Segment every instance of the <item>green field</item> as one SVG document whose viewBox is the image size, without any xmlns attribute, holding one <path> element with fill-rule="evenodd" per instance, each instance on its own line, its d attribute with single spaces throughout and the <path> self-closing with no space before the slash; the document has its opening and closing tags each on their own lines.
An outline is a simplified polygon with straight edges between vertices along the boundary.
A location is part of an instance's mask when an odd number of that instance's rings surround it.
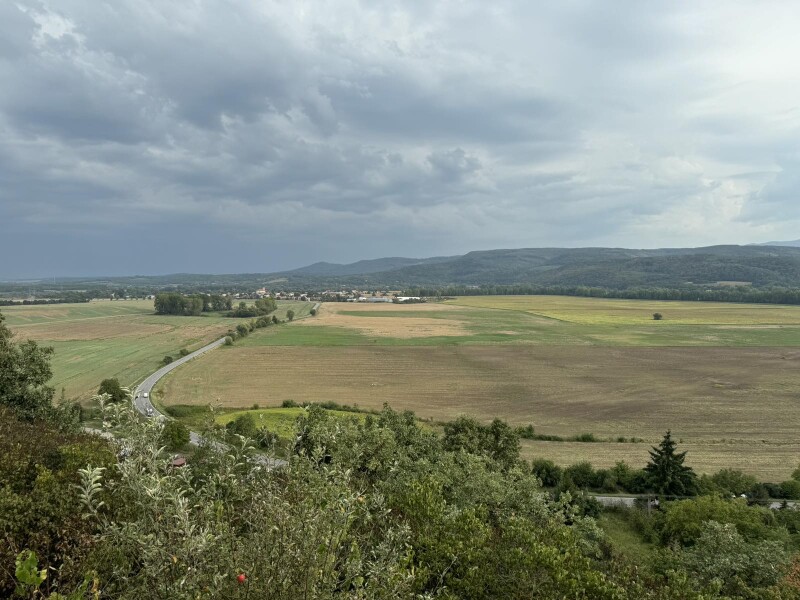
<svg viewBox="0 0 800 600">
<path fill-rule="evenodd" d="M 6 323 L 19 339 L 34 339 L 40 344 L 53 347 L 55 351 L 52 362 L 53 378 L 50 383 L 57 391 L 64 387 L 67 397 L 85 400 L 93 394 L 102 379 L 117 376 L 123 385 L 133 385 L 157 369 L 164 355 L 176 356 L 183 347 L 192 351 L 222 336 L 228 329 L 245 320 L 227 318 L 218 314 L 188 317 L 154 315 L 152 300 L 121 300 L 117 301 L 94 301 L 90 303 L 2 307 L 2 313 L 6 319 Z M 285 318 L 286 309 L 293 308 L 298 318 L 308 314 L 312 303 L 279 303 L 278 318 Z"/>
<path fill-rule="evenodd" d="M 589 432 L 604 440 L 635 436 L 647 443 L 523 442 L 523 455 L 548 457 L 563 465 L 587 459 L 599 466 L 609 466 L 621 458 L 639 466 L 647 460 L 647 450 L 669 427 L 690 451 L 690 463 L 703 473 L 730 466 L 776 481 L 786 477 L 800 460 L 800 399 L 800 307 L 678 302 L 653 302 L 532 296 L 524 297 L 471 297 L 417 306 L 324 304 L 317 317 L 260 332 L 177 370 L 160 385 L 166 403 L 201 404 L 211 401 L 223 407 L 276 406 L 288 398 L 302 403 L 332 401 L 378 410 L 385 401 L 397 409 L 411 409 L 424 419 L 444 421 L 465 413 L 486 421 L 498 416 L 515 425 L 533 425 L 539 433 L 568 437 Z M 651 319 L 655 311 L 665 315 L 661 322 Z"/>
<path fill-rule="evenodd" d="M 219 415 L 215 420 L 219 425 L 225 425 L 243 414 L 252 414 L 258 428 L 265 428 L 284 439 L 289 439 L 293 438 L 295 422 L 305 410 L 300 407 L 286 408 L 253 409 L 249 410 L 228 412 Z M 345 411 L 326 409 L 326 413 L 334 417 L 344 419 L 354 419 L 363 421 L 365 414 Z"/>
</svg>

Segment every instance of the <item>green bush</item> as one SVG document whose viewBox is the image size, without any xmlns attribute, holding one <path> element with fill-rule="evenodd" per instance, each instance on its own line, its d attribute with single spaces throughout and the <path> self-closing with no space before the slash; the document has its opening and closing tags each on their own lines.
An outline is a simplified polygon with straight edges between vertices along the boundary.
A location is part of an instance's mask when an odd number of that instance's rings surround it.
<svg viewBox="0 0 800 600">
<path fill-rule="evenodd" d="M 224 340 L 224 345 L 228 346 L 232 346 L 234 342 L 234 341 L 233 337 L 229 336 L 226 336 Z"/>
<path fill-rule="evenodd" d="M 180 450 L 187 446 L 190 440 L 190 432 L 183 424 L 178 421 L 172 420 L 168 420 L 164 425 L 161 434 L 161 443 L 165 445 L 168 449 L 175 451 Z"/>
<path fill-rule="evenodd" d="M 182 357 L 184 357 L 190 354 L 189 350 L 185 348 L 181 348 L 183 349 L 179 350 L 179 355 Z"/>
<path fill-rule="evenodd" d="M 236 417 L 234 420 L 227 423 L 226 428 L 229 433 L 246 437 L 246 438 L 255 439 L 257 434 L 257 428 L 254 416 L 248 413 L 246 413 Z"/>
<path fill-rule="evenodd" d="M 564 478 L 570 480 L 578 489 L 588 489 L 598 487 L 602 484 L 602 479 L 598 479 L 597 475 L 589 462 L 584 461 L 570 466 L 564 469 Z"/>
<path fill-rule="evenodd" d="M 558 485 L 562 476 L 562 469 L 550 460 L 540 458 L 532 460 L 532 473 L 541 481 L 543 486 L 548 487 L 554 487 Z"/>
<path fill-rule="evenodd" d="M 780 486 L 783 498 L 793 500 L 800 500 L 800 481 L 795 479 L 791 479 L 781 483 Z"/>
<path fill-rule="evenodd" d="M 107 394 L 109 397 L 109 401 L 114 402 L 123 402 L 129 400 L 129 395 L 122 387 L 118 379 L 116 378 L 110 378 L 108 379 L 104 379 L 101 383 L 98 390 L 98 395 Z"/>
<path fill-rule="evenodd" d="M 173 357 L 169 355 L 165 355 L 162 360 L 162 364 L 167 365 L 173 362 Z"/>
<path fill-rule="evenodd" d="M 48 585 L 70 589 L 84 578 L 84 562 L 95 545 L 95 523 L 84 518 L 79 489 L 80 477 L 78 470 L 90 465 L 105 468 L 109 482 L 114 479 L 115 452 L 106 439 L 84 433 L 69 433 L 61 431 L 54 425 L 41 420 L 32 423 L 22 420 L 10 409 L 0 406 L 0 540 L 0 597 L 12 597 L 14 589 L 14 564 L 16 555 L 27 548 L 39 556 L 39 567 L 48 569 Z M 101 498 L 106 504 L 105 515 L 112 516 L 116 508 L 113 497 L 103 492 Z"/>
</svg>

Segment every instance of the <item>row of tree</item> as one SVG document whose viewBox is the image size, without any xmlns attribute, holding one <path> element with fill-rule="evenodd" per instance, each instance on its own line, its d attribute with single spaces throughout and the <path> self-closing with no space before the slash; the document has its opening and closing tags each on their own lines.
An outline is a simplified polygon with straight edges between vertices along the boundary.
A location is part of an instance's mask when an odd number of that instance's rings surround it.
<svg viewBox="0 0 800 600">
<path fill-rule="evenodd" d="M 251 306 L 244 302 L 240 302 L 238 306 L 232 311 L 226 314 L 230 317 L 249 318 L 263 316 L 274 312 L 277 308 L 277 304 L 276 300 L 270 297 L 258 298 Z"/>
<path fill-rule="evenodd" d="M 251 306 L 242 301 L 234 310 L 232 300 L 229 296 L 206 294 L 185 295 L 175 292 L 162 292 L 155 295 L 155 313 L 163 315 L 198 316 L 204 312 L 213 312 L 228 311 L 227 317 L 247 318 L 263 316 L 274 312 L 277 308 L 277 302 L 271 297 L 257 299 Z"/>
<path fill-rule="evenodd" d="M 715 287 L 701 286 L 666 287 L 638 287 L 626 289 L 616 289 L 601 287 L 553 285 L 549 286 L 531 285 L 515 285 L 501 286 L 488 285 L 484 286 L 453 286 L 408 288 L 405 293 L 412 296 L 433 297 L 501 295 L 556 295 L 601 298 L 656 300 L 668 300 L 778 304 L 800 305 L 800 288 L 777 287 L 761 288 L 746 286 Z"/>
</svg>

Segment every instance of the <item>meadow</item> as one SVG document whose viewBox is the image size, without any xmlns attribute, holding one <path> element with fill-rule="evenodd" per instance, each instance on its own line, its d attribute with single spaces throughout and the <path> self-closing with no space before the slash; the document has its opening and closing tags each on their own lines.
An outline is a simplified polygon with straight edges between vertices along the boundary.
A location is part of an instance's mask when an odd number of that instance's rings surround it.
<svg viewBox="0 0 800 600">
<path fill-rule="evenodd" d="M 213 313 L 196 317 L 186 317 L 155 315 L 152 300 L 101 300 L 88 303 L 5 307 L 1 309 L 7 324 L 18 339 L 32 339 L 43 345 L 52 346 L 55 351 L 52 361 L 53 377 L 50 383 L 56 390 L 57 398 L 64 387 L 66 397 L 86 400 L 93 395 L 102 379 L 116 376 L 123 385 L 133 385 L 157 369 L 165 355 L 175 356 L 183 348 L 192 351 L 218 338 L 241 321 Z M 287 308 L 293 308 L 299 317 L 307 314 L 311 303 L 281 303 L 276 315 L 284 319 Z"/>
<path fill-rule="evenodd" d="M 187 365 L 165 378 L 160 388 L 166 403 L 215 404 L 222 407 L 277 406 L 286 399 L 299 402 L 332 401 L 376 410 L 387 402 L 395 409 L 411 409 L 422 419 L 442 422 L 464 413 L 486 422 L 497 416 L 516 426 L 533 425 L 537 433 L 567 437 L 589 432 L 602 441 L 593 443 L 523 441 L 523 455 L 544 456 L 566 465 L 583 459 L 605 467 L 623 459 L 640 466 L 647 460 L 647 450 L 668 428 L 690 451 L 689 462 L 702 473 L 733 466 L 767 479 L 784 479 L 800 460 L 800 398 L 800 308 L 781 306 L 546 297 L 472 297 L 419 305 L 324 304 L 317 317 L 260 332 Z M 617 443 L 619 437 L 645 439 L 644 443 Z M 653 321 L 652 313 L 661 312 L 664 320 Z"/>
</svg>

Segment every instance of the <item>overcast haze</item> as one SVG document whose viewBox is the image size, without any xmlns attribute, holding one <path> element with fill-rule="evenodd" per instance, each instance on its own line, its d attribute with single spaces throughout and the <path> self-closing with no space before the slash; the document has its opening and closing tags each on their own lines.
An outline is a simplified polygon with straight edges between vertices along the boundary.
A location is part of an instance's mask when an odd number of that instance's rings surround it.
<svg viewBox="0 0 800 600">
<path fill-rule="evenodd" d="M 575 246 L 663 247 L 752 242 L 800 238 L 800 2 L 431 2 L 306 2 L 67 0 L 48 2 L 4 0 L 0 2 L 0 277 L 189 272 L 277 271 L 321 260 L 344 262 L 383 256 L 428 256 L 504 247 Z"/>
</svg>

